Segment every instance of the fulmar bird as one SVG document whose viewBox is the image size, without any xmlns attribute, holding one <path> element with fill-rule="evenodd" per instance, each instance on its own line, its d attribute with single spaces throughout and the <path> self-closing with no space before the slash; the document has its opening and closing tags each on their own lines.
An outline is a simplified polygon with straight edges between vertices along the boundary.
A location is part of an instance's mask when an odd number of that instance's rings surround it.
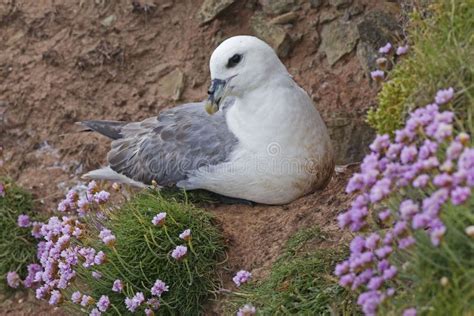
<svg viewBox="0 0 474 316">
<path fill-rule="evenodd" d="M 236 36 L 226 40 L 217 47 L 210 58 L 211 85 L 208 92 L 209 96 L 206 102 L 185 104 L 162 112 L 157 116 L 133 123 L 109 121 L 83 121 L 83 125 L 112 139 L 111 149 L 107 157 L 109 166 L 87 173 L 84 177 L 90 179 L 100 179 L 127 183 L 143 186 L 155 180 L 160 186 L 176 186 L 187 190 L 204 189 L 227 197 L 267 204 L 286 204 L 304 195 L 324 187 L 328 182 L 334 170 L 334 156 L 327 129 L 316 108 L 307 93 L 297 85 L 271 47 L 258 38 L 250 36 Z"/>
</svg>

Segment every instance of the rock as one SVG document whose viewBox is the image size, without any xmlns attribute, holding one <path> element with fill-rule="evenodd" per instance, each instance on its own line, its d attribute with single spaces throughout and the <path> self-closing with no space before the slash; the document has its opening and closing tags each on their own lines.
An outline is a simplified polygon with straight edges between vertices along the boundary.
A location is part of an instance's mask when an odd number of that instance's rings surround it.
<svg viewBox="0 0 474 316">
<path fill-rule="evenodd" d="M 159 64 L 155 66 L 153 66 L 146 71 L 144 75 L 146 85 L 147 84 L 152 83 L 157 81 L 157 80 L 170 72 L 172 68 L 172 65 L 168 63 L 162 63 L 164 64 Z"/>
<path fill-rule="evenodd" d="M 324 24 L 333 20 L 340 16 L 340 13 L 333 8 L 328 9 L 330 10 L 325 10 L 320 13 L 319 18 L 319 24 Z"/>
<path fill-rule="evenodd" d="M 202 25 L 211 21 L 215 18 L 223 11 L 236 1 L 237 0 L 205 0 L 203 4 L 201 6 L 199 10 L 197 15 L 201 22 Z"/>
<path fill-rule="evenodd" d="M 109 27 L 114 24 L 117 18 L 116 15 L 113 14 L 105 18 L 101 21 L 101 24 L 105 27 Z"/>
<path fill-rule="evenodd" d="M 274 48 L 277 53 L 279 57 L 286 57 L 290 51 L 292 47 L 292 42 L 291 38 L 287 33 L 283 27 L 269 23 L 262 14 L 257 13 L 252 17 L 250 21 L 251 27 L 256 36 L 264 40 L 268 43 Z"/>
<path fill-rule="evenodd" d="M 163 77 L 158 81 L 158 90 L 160 95 L 166 98 L 176 101 L 180 99 L 184 89 L 185 79 L 183 72 L 178 69 L 177 68 Z"/>
<path fill-rule="evenodd" d="M 290 12 L 283 14 L 274 18 L 269 22 L 272 24 L 286 24 L 294 22 L 298 18 L 298 14 L 294 12 Z"/>
<path fill-rule="evenodd" d="M 349 6 L 352 2 L 352 0 L 329 0 L 329 4 L 339 9 L 341 8 L 345 8 Z"/>
<path fill-rule="evenodd" d="M 310 6 L 313 8 L 318 8 L 322 5 L 323 1 L 324 0 L 310 0 Z"/>
<path fill-rule="evenodd" d="M 324 26 L 321 32 L 321 49 L 325 52 L 328 62 L 331 66 L 335 64 L 340 58 L 352 51 L 357 43 L 359 36 L 355 27 L 352 23 L 343 23 L 339 21 L 335 21 L 331 23 Z"/>
<path fill-rule="evenodd" d="M 291 11 L 296 5 L 296 1 L 294 0 L 258 0 L 261 5 L 264 12 L 268 14 L 275 15 L 282 14 Z"/>
<path fill-rule="evenodd" d="M 364 12 L 364 5 L 359 3 L 354 3 L 347 11 L 348 14 L 350 18 L 351 18 L 360 14 Z"/>
<path fill-rule="evenodd" d="M 375 131 L 371 128 L 361 119 L 347 117 L 342 113 L 336 113 L 334 117 L 327 120 L 327 125 L 334 151 L 337 158 L 336 164 L 342 165 L 361 161 L 368 151 L 368 147 L 374 138 L 375 136 Z"/>
<path fill-rule="evenodd" d="M 362 18 L 362 19 L 357 26 L 357 29 L 360 39 L 357 50 L 357 56 L 364 70 L 368 72 L 375 69 L 376 65 L 375 61 L 378 57 L 378 49 L 387 43 L 401 36 L 401 27 L 397 22 L 396 18 L 392 15 L 382 11 L 372 11 Z"/>
</svg>

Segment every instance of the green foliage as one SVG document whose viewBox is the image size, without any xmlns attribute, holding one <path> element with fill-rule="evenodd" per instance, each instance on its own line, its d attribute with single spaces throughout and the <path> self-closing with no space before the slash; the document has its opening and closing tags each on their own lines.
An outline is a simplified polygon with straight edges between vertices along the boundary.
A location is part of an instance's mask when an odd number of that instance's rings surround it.
<svg viewBox="0 0 474 316">
<path fill-rule="evenodd" d="M 474 51 L 473 47 L 474 39 L 473 33 L 474 25 L 474 0 L 437 0 L 430 6 L 425 8 L 424 12 L 412 12 L 408 31 L 408 38 L 411 43 L 411 49 L 407 56 L 403 56 L 389 75 L 389 80 L 384 84 L 378 96 L 378 107 L 370 110 L 368 116 L 368 122 L 379 133 L 392 133 L 403 124 L 407 114 L 414 109 L 433 102 L 433 97 L 438 89 L 452 86 L 457 93 L 454 109 L 457 115 L 470 122 L 474 120 Z"/>
<path fill-rule="evenodd" d="M 102 295 L 109 295 L 112 306 L 109 312 L 113 314 L 129 314 L 124 303 L 125 297 L 131 297 L 138 292 L 142 292 L 146 298 L 151 298 L 150 289 L 157 278 L 169 285 L 169 292 L 164 293 L 160 300 L 161 304 L 158 315 L 201 315 L 204 300 L 217 288 L 216 268 L 224 253 L 223 240 L 210 215 L 188 203 L 179 203 L 171 196 L 156 192 L 146 192 L 137 195 L 122 206 L 107 213 L 109 219 L 104 225 L 111 230 L 116 237 L 115 247 L 111 248 L 105 246 L 98 237 L 99 227 L 92 219 L 87 227 L 96 227 L 83 242 L 83 244 L 105 252 L 107 257 L 107 262 L 92 269 L 80 268 L 74 288 L 68 289 L 69 296 L 75 289 L 92 296 L 96 301 Z M 178 245 L 188 245 L 188 253 L 185 260 L 177 261 L 171 257 L 171 251 Z M 166 222 L 165 226 L 154 226 L 151 219 L 159 212 L 167 212 Z M 124 281 L 124 293 L 116 293 L 111 290 L 115 279 Z M 192 239 L 189 243 L 178 238 L 179 234 L 188 228 L 191 229 Z M 103 275 L 98 281 L 92 277 L 91 271 L 98 271 Z M 78 305 L 67 304 L 69 308 L 78 309 Z M 144 307 L 140 307 L 143 314 Z"/>
<path fill-rule="evenodd" d="M 349 292 L 337 284 L 337 280 L 333 275 L 335 264 L 347 255 L 347 249 L 330 247 L 326 248 L 319 246 L 328 241 L 328 236 L 321 232 L 319 228 L 313 228 L 307 230 L 303 230 L 294 235 L 288 242 L 285 251 L 273 266 L 269 277 L 260 283 L 244 285 L 241 290 L 233 296 L 227 307 L 230 314 L 245 304 L 250 303 L 256 307 L 258 315 L 352 315 L 359 314 L 355 307 L 354 299 Z"/>
<path fill-rule="evenodd" d="M 474 245 L 473 238 L 468 236 L 465 231 L 466 227 L 474 224 L 474 197 L 469 202 L 462 206 L 444 205 L 442 212 L 442 219 L 447 228 L 443 241 L 439 247 L 434 247 L 427 233 L 423 231 L 416 232 L 415 237 L 417 241 L 415 248 L 398 253 L 396 261 L 398 266 L 402 266 L 398 281 L 393 285 L 397 290 L 398 294 L 383 307 L 380 314 L 385 315 L 400 315 L 405 308 L 416 306 L 420 315 L 468 315 L 474 311 L 474 259 Z"/>
<path fill-rule="evenodd" d="M 17 219 L 20 214 L 25 214 L 31 217 L 35 215 L 33 211 L 33 199 L 31 194 L 16 185 L 7 179 L 0 178 L 0 183 L 4 183 L 6 187 L 6 193 L 4 197 L 0 197 L 0 290 L 11 290 L 6 283 L 6 274 L 10 271 L 17 271 L 22 278 L 27 275 L 26 268 L 28 264 L 35 261 L 36 255 L 36 247 L 34 238 L 31 235 L 31 230 L 27 228 L 20 228 L 17 224 Z"/>
</svg>

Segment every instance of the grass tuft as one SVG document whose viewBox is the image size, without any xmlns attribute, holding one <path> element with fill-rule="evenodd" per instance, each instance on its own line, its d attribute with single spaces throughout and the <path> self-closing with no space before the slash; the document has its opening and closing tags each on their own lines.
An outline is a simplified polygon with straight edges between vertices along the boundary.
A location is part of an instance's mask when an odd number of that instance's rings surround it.
<svg viewBox="0 0 474 316">
<path fill-rule="evenodd" d="M 17 271 L 20 276 L 24 277 L 27 273 L 26 267 L 30 263 L 36 261 L 36 244 L 35 240 L 31 235 L 31 230 L 27 228 L 20 228 L 17 224 L 17 219 L 20 214 L 25 214 L 31 217 L 35 217 L 33 210 L 33 198 L 31 194 L 13 183 L 12 181 L 0 177 L 0 183 L 4 184 L 6 188 L 5 196 L 0 198 L 0 291 L 14 291 L 6 284 L 6 276 L 9 271 Z"/>
<path fill-rule="evenodd" d="M 402 313 L 404 309 L 415 306 L 421 315 L 470 315 L 474 310 L 474 245 L 472 237 L 468 236 L 465 231 L 466 227 L 474 224 L 474 198 L 471 198 L 469 203 L 461 206 L 445 205 L 442 212 L 442 219 L 447 228 L 447 232 L 440 247 L 433 247 L 429 236 L 423 231 L 418 231 L 415 235 L 417 247 L 412 250 L 398 253 L 397 257 L 398 265 L 402 267 L 398 282 L 394 285 L 397 290 L 398 294 L 384 306 L 379 314 L 386 315 L 397 315 Z"/>
<path fill-rule="evenodd" d="M 112 248 L 105 246 L 97 236 L 99 230 L 92 217 L 87 224 L 90 236 L 82 240 L 82 244 L 106 252 L 107 262 L 92 269 L 78 268 L 78 279 L 68 291 L 68 295 L 77 290 L 92 296 L 96 300 L 102 295 L 108 295 L 112 306 L 109 312 L 113 314 L 129 314 L 124 303 L 125 297 L 131 297 L 138 292 L 143 292 L 146 298 L 151 298 L 150 289 L 157 278 L 169 285 L 169 290 L 160 299 L 159 315 L 200 315 L 206 298 L 217 289 L 218 283 L 216 269 L 219 262 L 224 256 L 224 247 L 220 232 L 213 221 L 211 215 L 187 203 L 178 202 L 175 195 L 151 191 L 137 195 L 123 205 L 107 213 L 109 218 L 103 225 L 110 229 L 116 237 L 116 245 Z M 171 257 L 170 253 L 178 245 L 188 245 L 188 254 L 184 260 L 177 261 Z M 167 212 L 165 227 L 152 225 L 152 218 L 159 212 Z M 124 282 L 124 293 L 112 292 L 112 285 L 117 278 Z M 179 234 L 189 227 L 193 239 L 189 243 L 180 239 Z M 102 273 L 102 277 L 98 281 L 92 277 L 92 270 Z M 68 307 L 78 311 L 80 306 L 67 303 Z M 141 314 L 145 307 L 141 307 Z"/>
<path fill-rule="evenodd" d="M 354 297 L 346 290 L 337 284 L 337 280 L 333 275 L 335 264 L 347 255 L 347 249 L 330 247 L 314 250 L 315 246 L 325 242 L 330 238 L 316 227 L 298 232 L 288 241 L 284 252 L 273 266 L 268 278 L 256 284 L 251 283 L 242 287 L 232 298 L 228 304 L 227 309 L 230 314 L 245 304 L 250 303 L 256 307 L 258 315 L 354 315 L 359 314 L 355 306 Z"/>
</svg>

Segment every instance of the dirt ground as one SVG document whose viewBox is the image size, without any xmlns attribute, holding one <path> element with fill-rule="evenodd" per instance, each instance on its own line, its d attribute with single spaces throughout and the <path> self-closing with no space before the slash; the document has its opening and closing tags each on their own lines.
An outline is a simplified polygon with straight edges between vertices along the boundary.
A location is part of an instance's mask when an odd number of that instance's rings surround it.
<svg viewBox="0 0 474 316">
<path fill-rule="evenodd" d="M 255 1 L 237 1 L 208 24 L 202 26 L 196 15 L 202 1 L 154 1 L 154 7 L 143 6 L 151 1 L 99 0 L 0 0 L 0 144 L 3 149 L 4 165 L 8 175 L 33 192 L 44 209 L 52 208 L 68 188 L 78 183 L 81 174 L 104 164 L 109 145 L 105 138 L 94 134 L 78 133 L 74 122 L 86 119 L 106 119 L 134 121 L 156 115 L 162 110 L 184 102 L 201 100 L 205 98 L 209 81 L 208 58 L 220 41 L 232 35 L 253 33 L 249 19 L 262 7 Z M 223 283 L 229 282 L 232 272 L 244 268 L 252 271 L 257 278 L 264 276 L 286 241 L 296 230 L 316 224 L 338 236 L 335 217 L 347 207 L 349 197 L 342 191 L 353 167 L 343 173 L 336 175 L 325 190 L 302 198 L 287 206 L 217 206 L 209 210 L 217 216 L 229 241 L 229 273 Z M 325 11 L 312 8 L 308 1 L 301 1 L 296 9 L 297 21 L 284 27 L 293 40 L 291 52 L 282 60 L 296 80 L 313 98 L 324 119 L 334 118 L 334 113 L 346 113 L 359 118 L 374 102 L 375 92 L 353 51 L 331 66 L 320 48 L 320 22 Z M 30 310 L 15 302 L 26 300 L 36 315 L 54 313 L 49 309 L 21 295 L 2 308 L 0 315 L 28 315 Z M 177 70 L 180 74 L 177 90 L 162 79 Z M 376 8 L 380 1 L 354 1 L 366 11 Z"/>
</svg>

